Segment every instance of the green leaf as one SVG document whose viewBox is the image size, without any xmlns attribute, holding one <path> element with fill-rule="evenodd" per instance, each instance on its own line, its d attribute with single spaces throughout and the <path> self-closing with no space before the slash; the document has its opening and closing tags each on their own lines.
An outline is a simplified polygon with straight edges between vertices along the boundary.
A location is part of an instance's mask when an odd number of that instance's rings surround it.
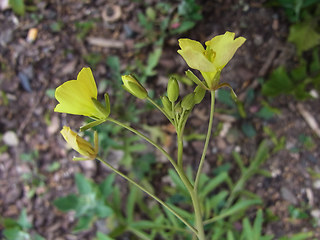
<svg viewBox="0 0 320 240">
<path fill-rule="evenodd" d="M 271 73 L 271 75 L 268 80 L 264 83 L 262 87 L 262 91 L 263 95 L 273 97 L 283 93 L 289 93 L 293 88 L 294 87 L 292 81 L 288 75 L 284 67 L 280 66 L 275 70 Z"/>
<path fill-rule="evenodd" d="M 105 218 L 111 215 L 113 212 L 112 208 L 111 208 L 108 206 L 107 206 L 103 204 L 105 203 L 101 202 L 98 204 L 97 205 L 95 209 L 96 215 L 100 218 Z"/>
<path fill-rule="evenodd" d="M 171 31 L 171 33 L 176 34 L 180 34 L 185 32 L 193 28 L 196 24 L 195 22 L 191 21 L 185 21 L 181 23 L 179 27 Z"/>
<path fill-rule="evenodd" d="M 27 214 L 25 209 L 23 209 L 20 214 L 19 218 L 18 218 L 17 222 L 21 227 L 22 229 L 27 230 L 31 228 L 32 226 L 32 225 L 29 221 L 27 217 Z"/>
<path fill-rule="evenodd" d="M 101 232 L 97 232 L 96 237 L 96 238 L 93 239 L 95 240 L 114 240 L 114 239 L 106 235 Z"/>
<path fill-rule="evenodd" d="M 263 219 L 263 213 L 261 209 L 259 209 L 256 216 L 256 219 L 255 219 L 253 227 L 254 239 L 260 239 L 262 227 Z"/>
<path fill-rule="evenodd" d="M 268 107 L 265 106 L 261 108 L 255 115 L 263 119 L 268 120 L 270 119 L 275 115 L 273 110 Z"/>
<path fill-rule="evenodd" d="M 31 236 L 27 233 L 23 231 L 22 231 L 17 227 L 13 228 L 11 228 L 3 230 L 3 234 L 6 238 L 6 240 L 31 240 Z"/>
<path fill-rule="evenodd" d="M 76 184 L 79 194 L 83 195 L 88 194 L 92 192 L 92 188 L 91 183 L 85 176 L 79 173 L 76 173 L 75 176 L 75 180 Z"/>
<path fill-rule="evenodd" d="M 14 219 L 8 218 L 1 218 L 0 216 L 0 224 L 3 224 L 4 228 L 9 228 L 20 227 L 20 226 Z"/>
<path fill-rule="evenodd" d="M 228 176 L 229 175 L 225 172 L 223 172 L 211 180 L 207 183 L 205 185 L 199 192 L 200 197 L 204 199 L 206 196 L 218 186 L 227 180 Z"/>
<path fill-rule="evenodd" d="M 256 136 L 256 131 L 254 127 L 251 123 L 247 122 L 244 122 L 241 126 L 241 128 L 243 132 L 246 136 L 251 138 L 255 136 Z"/>
<path fill-rule="evenodd" d="M 178 175 L 173 169 L 169 169 L 168 172 L 171 179 L 177 187 L 177 188 L 181 190 L 188 195 L 188 194 L 187 190 L 185 186 Z"/>
<path fill-rule="evenodd" d="M 46 170 L 51 173 L 57 171 L 59 168 L 60 170 L 61 164 L 57 161 L 56 161 L 52 163 L 46 167 Z"/>
<path fill-rule="evenodd" d="M 312 74 L 319 73 L 320 71 L 320 61 L 319 52 L 319 48 L 315 48 L 312 53 L 312 61 L 310 65 L 310 73 Z"/>
<path fill-rule="evenodd" d="M 91 227 L 93 218 L 92 216 L 83 216 L 81 217 L 80 217 L 76 225 L 73 229 L 73 232 L 78 232 L 80 231 L 89 229 Z"/>
<path fill-rule="evenodd" d="M 62 197 L 55 200 L 54 201 L 53 203 L 60 211 L 65 212 L 66 212 L 70 210 L 75 210 L 77 208 L 78 202 L 78 197 L 76 195 L 70 194 L 72 195 L 67 195 L 66 197 Z"/>
<path fill-rule="evenodd" d="M 229 230 L 227 234 L 227 240 L 235 240 L 235 239 L 232 232 Z"/>
<path fill-rule="evenodd" d="M 227 217 L 235 214 L 246 209 L 252 205 L 261 204 L 261 200 L 257 199 L 254 199 L 250 200 L 238 200 L 240 201 L 231 207 L 225 210 L 217 216 L 214 217 L 204 222 L 207 224 L 212 223 Z"/>
<path fill-rule="evenodd" d="M 255 240 L 253 232 L 249 221 L 247 217 L 243 219 L 243 235 L 245 236 L 244 239 L 249 240 Z"/>
<path fill-rule="evenodd" d="M 115 80 L 119 80 L 120 83 L 121 76 L 120 67 L 121 69 L 119 57 L 115 56 L 109 56 L 106 61 L 107 64 L 111 72 L 111 78 Z"/>
<path fill-rule="evenodd" d="M 223 206 L 223 205 L 225 202 L 226 198 L 228 195 L 228 191 L 223 190 L 221 191 L 215 195 L 210 199 L 210 206 L 213 207 L 215 215 L 216 214 L 218 213 L 218 209 Z"/>
<path fill-rule="evenodd" d="M 234 106 L 235 108 L 235 103 L 232 98 L 228 90 L 224 89 L 222 89 L 220 88 L 217 92 L 217 99 L 224 104 L 228 106 L 233 108 Z"/>
<path fill-rule="evenodd" d="M 22 16 L 25 14 L 25 7 L 24 0 L 9 0 L 9 4 L 12 8 L 15 13 Z"/>
<path fill-rule="evenodd" d="M 137 193 L 138 189 L 136 187 L 130 186 L 130 191 L 127 202 L 126 207 L 127 221 L 130 225 L 131 222 L 133 222 L 134 213 L 134 209 L 137 197 Z"/>
<path fill-rule="evenodd" d="M 268 157 L 269 155 L 269 151 L 268 142 L 265 140 L 260 143 L 260 144 L 253 160 L 251 164 L 250 163 L 250 168 L 258 169 L 260 164 L 264 162 Z"/>
<path fill-rule="evenodd" d="M 144 70 L 144 77 L 140 79 L 142 84 L 146 81 L 146 77 L 153 76 L 156 74 L 156 70 L 155 72 L 154 69 L 157 65 L 161 56 L 162 52 L 162 49 L 160 48 L 156 48 L 153 52 L 149 54 L 147 62 L 147 65 L 145 69 Z"/>
<path fill-rule="evenodd" d="M 278 239 L 280 240 L 305 240 L 310 239 L 313 235 L 313 233 L 311 232 L 304 232 L 306 233 L 301 233 L 295 234 L 289 237 L 282 237 Z"/>
<path fill-rule="evenodd" d="M 42 235 L 36 234 L 33 236 L 33 240 L 47 240 L 41 236 Z"/>
<path fill-rule="evenodd" d="M 115 173 L 113 173 L 109 175 L 99 186 L 100 192 L 101 192 L 103 197 L 106 198 L 113 192 L 113 186 L 112 186 L 114 182 L 115 178 Z"/>
<path fill-rule="evenodd" d="M 307 66 L 306 61 L 302 60 L 300 60 L 300 62 L 299 66 L 295 68 L 290 72 L 290 76 L 292 77 L 292 81 L 296 84 L 302 81 L 306 78 L 307 78 Z"/>
<path fill-rule="evenodd" d="M 316 46 L 320 44 L 320 34 L 315 30 L 316 26 L 316 22 L 312 21 L 314 20 L 310 20 L 304 22 L 295 24 L 290 27 L 290 31 L 288 39 L 288 41 L 294 43 L 296 46 L 299 55 L 303 54 L 301 53 L 315 47 Z"/>
</svg>

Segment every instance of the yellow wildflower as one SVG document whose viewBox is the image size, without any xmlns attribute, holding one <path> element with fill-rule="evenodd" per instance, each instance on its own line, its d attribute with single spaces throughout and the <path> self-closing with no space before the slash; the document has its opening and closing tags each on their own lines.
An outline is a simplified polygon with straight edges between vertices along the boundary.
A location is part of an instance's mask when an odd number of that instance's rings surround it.
<svg viewBox="0 0 320 240">
<path fill-rule="evenodd" d="M 76 80 L 71 80 L 64 83 L 57 88 L 55 92 L 55 97 L 59 103 L 54 110 L 56 112 L 60 112 L 91 117 L 95 119 L 106 119 L 110 112 L 110 106 L 103 107 L 97 100 L 97 89 L 95 81 L 92 73 L 90 68 L 83 68 L 79 73 Z"/>
<path fill-rule="evenodd" d="M 220 72 L 231 59 L 235 53 L 238 48 L 245 42 L 246 38 L 240 37 L 234 39 L 236 33 L 226 32 L 225 34 L 216 36 L 210 40 L 205 43 L 206 47 L 205 50 L 200 42 L 188 39 L 179 39 L 179 45 L 181 49 L 177 51 L 184 59 L 191 68 L 195 69 L 200 71 L 206 82 L 208 87 L 212 90 L 218 84 L 220 76 Z"/>
<path fill-rule="evenodd" d="M 94 134 L 94 147 L 87 141 L 80 137 L 76 132 L 72 131 L 69 127 L 65 126 L 64 126 L 62 130 L 60 132 L 68 144 L 76 151 L 85 157 L 86 158 L 74 158 L 77 160 L 91 160 L 95 159 L 98 153 L 98 136 L 96 132 Z"/>
</svg>

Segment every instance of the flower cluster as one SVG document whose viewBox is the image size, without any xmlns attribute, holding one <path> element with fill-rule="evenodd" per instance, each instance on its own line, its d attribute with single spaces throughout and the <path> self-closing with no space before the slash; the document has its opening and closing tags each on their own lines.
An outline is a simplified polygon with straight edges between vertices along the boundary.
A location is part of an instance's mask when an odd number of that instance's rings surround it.
<svg viewBox="0 0 320 240">
<path fill-rule="evenodd" d="M 242 37 L 235 38 L 235 34 L 227 31 L 225 34 L 216 36 L 205 43 L 206 47 L 205 49 L 200 42 L 188 39 L 180 39 L 179 44 L 181 49 L 177 52 L 182 56 L 189 66 L 189 67 L 200 71 L 204 79 L 204 82 L 200 81 L 190 70 L 186 74 L 198 85 L 194 91 L 183 98 L 182 100 L 175 104 L 179 96 L 179 87 L 178 82 L 174 79 L 170 79 L 168 83 L 167 95 L 161 98 L 163 105 L 163 111 L 172 123 L 178 120 L 177 116 L 181 116 L 181 122 L 184 122 L 183 115 L 192 109 L 195 104 L 199 104 L 204 97 L 206 89 L 212 91 L 216 90 L 220 85 L 228 86 L 227 83 L 219 85 L 220 73 L 225 66 L 231 59 L 239 47 L 244 43 L 246 39 Z M 109 96 L 105 93 L 105 106 L 100 103 L 97 99 L 97 87 L 92 72 L 90 68 L 83 68 L 79 73 L 76 80 L 71 80 L 64 83 L 55 90 L 55 98 L 59 102 L 53 111 L 64 113 L 87 116 L 95 120 L 80 129 L 85 130 L 100 124 L 108 119 L 110 112 Z M 97 136 L 95 132 L 95 142 L 94 146 L 82 138 L 65 125 L 61 131 L 64 138 L 70 146 L 85 157 L 79 159 L 95 159 L 98 153 Z M 149 99 L 147 90 L 143 87 L 135 77 L 131 75 L 122 75 L 123 88 L 136 97 L 140 99 Z M 182 108 L 182 113 L 179 112 Z"/>
</svg>

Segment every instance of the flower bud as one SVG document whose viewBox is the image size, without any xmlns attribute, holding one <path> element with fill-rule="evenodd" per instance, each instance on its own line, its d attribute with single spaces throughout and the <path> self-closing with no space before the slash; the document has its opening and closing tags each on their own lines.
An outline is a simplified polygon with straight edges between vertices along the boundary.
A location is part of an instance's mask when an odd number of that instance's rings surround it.
<svg viewBox="0 0 320 240">
<path fill-rule="evenodd" d="M 199 104 L 203 99 L 205 95 L 206 91 L 205 89 L 200 86 L 197 86 L 194 91 L 194 95 L 195 93 L 194 98 L 195 104 Z"/>
<path fill-rule="evenodd" d="M 163 96 L 161 99 L 163 106 L 164 110 L 168 115 L 168 116 L 172 117 L 173 116 L 172 109 L 172 104 L 169 100 L 167 96 Z"/>
<path fill-rule="evenodd" d="M 62 130 L 60 131 L 66 141 L 74 150 L 78 152 L 86 158 L 82 158 L 83 160 L 87 160 L 91 159 L 91 160 L 95 159 L 98 153 L 98 137 L 96 132 L 95 131 L 94 140 L 94 146 L 93 146 L 87 141 L 80 137 L 76 132 L 72 131 L 69 127 L 65 126 L 64 126 Z"/>
<path fill-rule="evenodd" d="M 122 76 L 123 86 L 124 88 L 133 95 L 140 99 L 144 99 L 147 98 L 148 94 L 146 90 L 137 80 L 134 76 L 130 75 L 124 75 Z"/>
<path fill-rule="evenodd" d="M 192 109 L 195 103 L 195 93 L 191 93 L 187 95 L 182 99 L 181 103 L 181 107 L 186 110 L 188 110 Z"/>
<path fill-rule="evenodd" d="M 172 105 L 167 96 L 163 96 L 161 99 L 164 109 L 171 111 L 172 109 Z"/>
<path fill-rule="evenodd" d="M 167 87 L 167 92 L 168 98 L 171 102 L 175 102 L 178 98 L 179 94 L 179 85 L 176 79 L 172 77 L 169 80 Z"/>
</svg>

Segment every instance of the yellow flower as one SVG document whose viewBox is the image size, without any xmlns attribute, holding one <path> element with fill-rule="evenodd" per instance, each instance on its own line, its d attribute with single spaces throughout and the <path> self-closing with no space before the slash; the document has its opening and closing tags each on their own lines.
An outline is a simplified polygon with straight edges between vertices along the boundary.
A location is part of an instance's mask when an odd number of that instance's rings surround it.
<svg viewBox="0 0 320 240">
<path fill-rule="evenodd" d="M 86 158 L 74 158 L 77 160 L 91 160 L 95 159 L 98 153 L 98 136 L 96 132 L 94 134 L 94 147 L 87 141 L 80 137 L 76 132 L 72 131 L 69 127 L 65 126 L 64 126 L 62 130 L 60 132 L 68 144 L 76 151 L 85 157 Z"/>
<path fill-rule="evenodd" d="M 106 109 L 110 109 L 110 106 L 103 107 L 97 100 L 97 89 L 95 81 L 92 73 L 90 68 L 83 68 L 79 73 L 76 80 L 71 80 L 64 83 L 57 88 L 55 92 L 55 97 L 59 103 L 54 110 L 56 112 L 60 112 L 91 117 L 95 119 L 106 119 L 111 111 Z"/>
<path fill-rule="evenodd" d="M 220 76 L 220 72 L 231 59 L 237 50 L 246 40 L 245 38 L 241 37 L 234 39 L 236 33 L 227 32 L 223 35 L 219 35 L 213 38 L 205 43 L 206 47 L 205 50 L 200 42 L 188 39 L 179 39 L 179 45 L 181 49 L 177 51 L 184 59 L 191 68 L 195 69 L 200 71 L 207 84 L 210 89 L 213 89 L 218 83 Z"/>
</svg>

